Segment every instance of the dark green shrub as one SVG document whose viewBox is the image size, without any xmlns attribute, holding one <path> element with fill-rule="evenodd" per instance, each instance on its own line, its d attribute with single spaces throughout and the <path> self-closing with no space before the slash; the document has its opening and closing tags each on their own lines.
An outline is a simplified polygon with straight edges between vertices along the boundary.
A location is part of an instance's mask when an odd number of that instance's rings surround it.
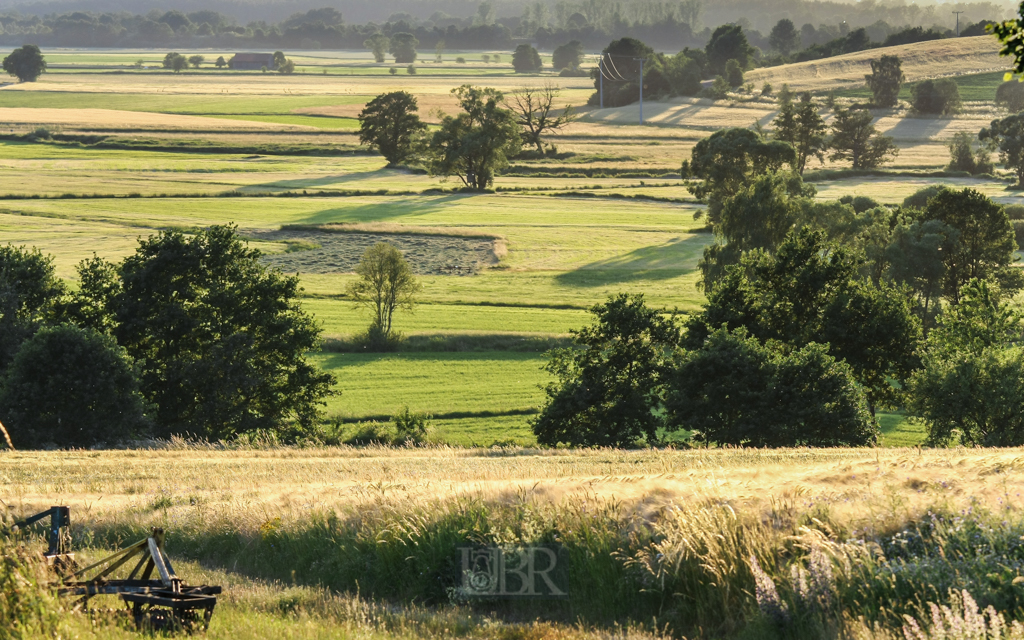
<svg viewBox="0 0 1024 640">
<path fill-rule="evenodd" d="M 909 208 L 924 209 L 930 199 L 934 197 L 944 188 L 940 185 L 930 185 L 920 189 L 904 199 L 902 206 Z"/>
<path fill-rule="evenodd" d="M 689 429 L 700 442 L 753 447 L 812 446 L 855 446 L 871 444 L 877 436 L 862 391 L 858 388 L 849 365 L 828 355 L 828 345 L 810 344 L 790 352 L 763 345 L 743 329 L 731 332 L 723 328 L 711 334 L 700 349 L 683 354 L 668 379 L 666 396 L 667 426 L 670 430 Z"/>
<path fill-rule="evenodd" d="M 17 448 L 34 448 L 52 443 L 61 448 L 90 446 L 99 443 L 113 444 L 138 435 L 145 430 L 144 403 L 132 362 L 125 352 L 109 336 L 67 325 L 41 329 L 21 347 L 4 378 L 0 394 L 0 414 Z"/>
<path fill-rule="evenodd" d="M 1024 84 L 1016 79 L 1002 83 L 997 89 L 995 98 L 996 104 L 1004 107 L 1012 113 L 1014 113 L 1024 110 Z"/>
<path fill-rule="evenodd" d="M 936 80 L 924 80 L 911 88 L 913 109 L 919 113 L 948 115 L 959 112 L 962 106 L 958 86 L 952 79 L 944 78 Z"/>
<path fill-rule="evenodd" d="M 1003 206 L 1004 210 L 1011 221 L 1017 221 L 1024 220 L 1024 205 L 1018 204 L 1011 204 Z M 1018 246 L 1024 246 L 1023 244 Z"/>
</svg>

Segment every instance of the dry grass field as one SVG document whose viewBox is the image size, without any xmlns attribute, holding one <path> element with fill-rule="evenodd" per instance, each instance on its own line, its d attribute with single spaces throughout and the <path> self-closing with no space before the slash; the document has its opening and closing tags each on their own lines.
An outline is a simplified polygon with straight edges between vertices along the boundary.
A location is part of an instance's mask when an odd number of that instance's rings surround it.
<svg viewBox="0 0 1024 640">
<path fill-rule="evenodd" d="M 908 82 L 937 77 L 956 76 L 1006 70 L 1008 61 L 998 56 L 999 44 L 992 36 L 985 36 L 930 41 L 868 50 L 825 59 L 755 70 L 745 74 L 745 79 L 759 86 L 766 81 L 777 87 L 785 83 L 794 91 L 829 91 L 863 84 L 864 76 L 871 72 L 870 61 L 884 55 L 895 55 L 900 58 L 903 71 Z"/>
</svg>

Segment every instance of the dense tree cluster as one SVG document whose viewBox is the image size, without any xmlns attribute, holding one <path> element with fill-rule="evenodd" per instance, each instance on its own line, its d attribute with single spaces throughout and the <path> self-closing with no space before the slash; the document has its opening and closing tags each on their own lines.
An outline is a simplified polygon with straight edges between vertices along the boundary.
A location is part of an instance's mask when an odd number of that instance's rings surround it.
<svg viewBox="0 0 1024 640">
<path fill-rule="evenodd" d="M 132 437 L 181 435 L 218 439 L 261 430 L 298 434 L 319 420 L 323 398 L 331 393 L 333 378 L 306 361 L 304 354 L 318 345 L 319 328 L 297 305 L 298 281 L 262 266 L 259 252 L 248 248 L 231 227 L 211 227 L 190 236 L 173 230 L 140 241 L 137 251 L 116 265 L 95 257 L 79 264 L 80 290 L 71 292 L 55 277 L 52 261 L 37 252 L 9 246 L 0 250 L 0 416 L 16 446 L 86 446 L 99 442 L 110 444 Z"/>
</svg>

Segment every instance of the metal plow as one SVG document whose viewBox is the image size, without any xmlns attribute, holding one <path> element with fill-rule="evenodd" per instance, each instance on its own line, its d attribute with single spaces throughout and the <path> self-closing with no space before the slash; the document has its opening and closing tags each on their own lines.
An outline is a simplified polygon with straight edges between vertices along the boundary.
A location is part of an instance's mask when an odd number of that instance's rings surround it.
<svg viewBox="0 0 1024 640">
<path fill-rule="evenodd" d="M 190 632 L 208 628 L 221 586 L 193 586 L 185 584 L 175 573 L 172 565 L 164 550 L 164 530 L 153 528 L 151 536 L 86 567 L 78 568 L 73 554 L 69 552 L 69 533 L 70 518 L 68 506 L 57 506 L 14 524 L 19 530 L 50 517 L 48 535 L 49 547 L 45 557 L 59 578 L 53 585 L 60 596 L 80 596 L 83 604 L 96 595 L 118 595 L 126 604 L 138 629 L 151 629 Z M 118 568 L 136 562 L 126 579 L 109 578 Z"/>
</svg>

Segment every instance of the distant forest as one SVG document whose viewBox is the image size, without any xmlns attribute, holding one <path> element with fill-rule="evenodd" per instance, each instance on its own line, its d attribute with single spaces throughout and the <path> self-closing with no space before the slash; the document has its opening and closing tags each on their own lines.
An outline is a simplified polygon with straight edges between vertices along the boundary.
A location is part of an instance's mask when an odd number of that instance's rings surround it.
<svg viewBox="0 0 1024 640">
<path fill-rule="evenodd" d="M 948 35 L 956 23 L 952 9 L 962 10 L 961 29 L 976 34 L 982 21 L 1004 19 L 1013 14 L 1013 6 L 986 2 L 963 4 L 925 4 L 863 0 L 856 2 L 785 0 L 559 0 L 554 2 L 439 0 L 290 0 L 279 1 L 246 0 L 59 0 L 31 2 L 0 0 L 0 45 L 31 43 L 43 46 L 241 48 L 246 47 L 362 49 L 365 38 L 374 33 L 413 33 L 424 50 L 432 50 L 442 40 L 449 49 L 506 49 L 518 42 L 530 42 L 547 51 L 575 39 L 591 50 L 603 48 L 610 40 L 628 35 L 668 52 L 704 46 L 717 25 L 732 23 L 742 26 L 749 42 L 766 53 L 770 50 L 769 32 L 780 19 L 789 19 L 800 31 L 799 48 L 823 46 L 862 28 L 868 41 L 880 43 L 912 27 L 937 36 Z"/>
</svg>

